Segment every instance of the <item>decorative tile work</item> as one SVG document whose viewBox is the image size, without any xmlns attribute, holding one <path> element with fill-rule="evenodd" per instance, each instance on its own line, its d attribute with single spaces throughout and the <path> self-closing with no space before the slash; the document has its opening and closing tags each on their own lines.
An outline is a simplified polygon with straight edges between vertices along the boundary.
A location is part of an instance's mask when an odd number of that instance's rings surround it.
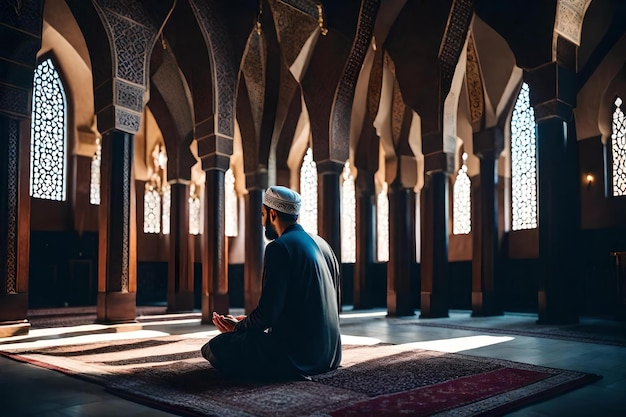
<svg viewBox="0 0 626 417">
<path fill-rule="evenodd" d="M 441 63 L 442 70 L 441 89 L 443 98 L 448 94 L 452 81 L 458 60 L 467 37 L 468 30 L 473 14 L 473 0 L 455 0 L 451 9 L 449 21 L 442 42 L 438 59 Z"/>
<path fill-rule="evenodd" d="M 233 138 L 234 134 L 235 97 L 238 70 L 231 44 L 231 40 L 225 27 L 212 1 L 189 0 L 189 2 L 198 22 L 209 51 L 213 73 L 213 84 L 215 107 L 217 115 L 217 133 L 228 138 Z"/>
<path fill-rule="evenodd" d="M 384 55 L 379 51 L 375 55 L 370 74 L 368 92 L 368 110 L 371 120 L 375 120 L 378 113 L 379 106 L 382 89 L 383 63 L 383 59 Z"/>
<path fill-rule="evenodd" d="M 466 78 L 468 89 L 471 119 L 472 123 L 475 124 L 480 122 L 484 113 L 484 96 L 483 83 L 475 44 L 473 36 L 470 31 L 467 48 L 466 73 Z"/>
<path fill-rule="evenodd" d="M 7 268 L 7 281 L 6 294 L 17 294 L 17 250 L 18 240 L 17 236 L 18 214 L 18 167 L 17 163 L 18 159 L 19 128 L 18 121 L 9 119 L 8 130 L 8 151 L 7 176 L 8 180 L 7 189 Z"/>
<path fill-rule="evenodd" d="M 124 134 L 123 159 L 122 191 L 123 199 L 123 209 L 122 252 L 122 257 L 121 261 L 122 265 L 121 274 L 121 290 L 126 293 L 130 288 L 130 222 L 131 212 L 130 208 L 131 202 L 131 168 L 133 161 L 133 136 Z"/>
<path fill-rule="evenodd" d="M 247 89 L 255 128 L 256 137 L 259 138 L 265 98 L 265 81 L 266 61 L 264 39 L 263 33 L 257 34 L 256 30 L 252 30 L 248 42 L 247 52 L 243 59 L 242 73 L 245 79 Z"/>
<path fill-rule="evenodd" d="M 359 14 L 355 36 L 341 80 L 337 89 L 335 101 L 332 109 L 331 120 L 330 159 L 339 161 L 347 159 L 349 152 L 349 136 L 352 104 L 354 97 L 354 92 L 366 52 L 370 44 L 379 3 L 377 0 L 363 0 Z"/>
</svg>

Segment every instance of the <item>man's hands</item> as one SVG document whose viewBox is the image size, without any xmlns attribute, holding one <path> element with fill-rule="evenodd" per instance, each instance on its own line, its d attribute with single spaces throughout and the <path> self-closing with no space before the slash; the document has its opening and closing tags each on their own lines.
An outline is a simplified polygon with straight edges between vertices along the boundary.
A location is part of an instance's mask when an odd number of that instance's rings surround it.
<svg viewBox="0 0 626 417">
<path fill-rule="evenodd" d="M 243 320 L 246 316 L 242 315 L 235 317 L 231 315 L 221 315 L 213 312 L 212 320 L 217 329 L 222 333 L 232 332 L 235 326 L 239 321 Z"/>
</svg>

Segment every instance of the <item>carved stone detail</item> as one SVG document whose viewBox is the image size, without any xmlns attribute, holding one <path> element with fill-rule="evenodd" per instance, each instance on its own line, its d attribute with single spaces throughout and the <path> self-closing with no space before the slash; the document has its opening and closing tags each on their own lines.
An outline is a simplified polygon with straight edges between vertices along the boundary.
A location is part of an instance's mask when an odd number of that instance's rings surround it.
<svg viewBox="0 0 626 417">
<path fill-rule="evenodd" d="M 247 52 L 243 59 L 242 72 L 245 80 L 251 107 L 253 120 L 254 120 L 255 132 L 258 138 L 260 131 L 264 105 L 265 85 L 266 57 L 264 38 L 263 34 L 257 34 L 256 30 L 252 30 L 248 42 Z"/>
<path fill-rule="evenodd" d="M 278 0 L 281 2 L 287 4 L 303 13 L 308 15 L 317 19 L 318 11 L 316 2 L 308 0 Z"/>
<path fill-rule="evenodd" d="M 0 84 L 0 112 L 4 112 L 13 114 L 24 117 L 28 117 L 31 113 L 31 109 L 29 105 L 30 101 L 29 98 L 32 93 L 27 90 L 17 88 L 4 84 Z"/>
<path fill-rule="evenodd" d="M 376 16 L 378 9 L 378 1 L 374 0 L 363 0 L 359 14 L 359 18 L 357 24 L 356 33 L 343 74 L 336 92 L 335 102 L 332 109 L 331 120 L 331 131 L 333 136 L 331 140 L 331 156 L 341 153 L 341 149 L 335 149 L 340 146 L 344 146 L 348 141 L 349 135 L 352 105 L 357 81 L 365 56 L 367 50 L 370 44 Z"/>
<path fill-rule="evenodd" d="M 442 69 L 441 90 L 444 97 L 448 94 L 452 81 L 458 60 L 465 42 L 467 36 L 468 30 L 473 14 L 473 0 L 455 0 L 451 9 L 447 27 L 442 42 L 439 55 L 439 59 Z"/>
<path fill-rule="evenodd" d="M 375 55 L 370 74 L 368 92 L 368 109 L 369 115 L 372 121 L 375 120 L 378 113 L 382 87 L 383 67 L 383 55 L 379 50 Z"/>
<path fill-rule="evenodd" d="M 205 41 L 210 51 L 211 66 L 214 74 L 213 85 L 215 109 L 217 116 L 217 133 L 232 139 L 234 134 L 235 96 L 238 70 L 232 49 L 232 43 L 225 26 L 223 20 L 219 19 L 218 11 L 216 10 L 212 1 L 189 0 L 190 4 L 198 22 Z"/>
<path fill-rule="evenodd" d="M 591 2 L 591 0 L 559 0 L 556 16 L 555 32 L 559 34 L 579 46 L 582 29 L 582 25 L 587 8 Z"/>
<path fill-rule="evenodd" d="M 11 27 L 19 29 L 39 37 L 41 33 L 42 24 L 41 21 L 43 8 L 42 6 L 43 0 L 7 0 L 0 3 L 0 21 Z"/>
<path fill-rule="evenodd" d="M 121 107 L 115 107 L 115 128 L 121 131 L 133 134 L 139 132 L 141 120 L 141 113 L 136 113 Z"/>
<path fill-rule="evenodd" d="M 130 83 L 116 77 L 115 81 L 114 102 L 115 106 L 121 106 L 139 113 L 143 112 L 145 89 L 141 86 Z"/>
<path fill-rule="evenodd" d="M 484 93 L 482 75 L 481 75 L 479 62 L 473 36 L 470 31 L 467 48 L 466 73 L 466 78 L 468 91 L 470 110 L 472 124 L 476 124 L 481 121 L 484 113 Z"/>
<path fill-rule="evenodd" d="M 17 257 L 18 235 L 17 227 L 18 223 L 18 185 L 17 181 L 18 175 L 18 168 L 17 166 L 18 154 L 19 132 L 18 121 L 9 119 L 8 134 L 7 176 L 8 179 L 7 190 L 7 258 L 6 294 L 17 294 Z"/>
<path fill-rule="evenodd" d="M 305 14 L 300 10 L 286 4 L 282 1 L 274 0 L 270 0 L 270 4 L 272 9 L 278 38 L 285 61 L 289 67 L 295 61 L 303 46 L 314 30 L 318 29 L 317 18 L 317 10 L 315 7 L 315 20 L 310 14 Z"/>
</svg>

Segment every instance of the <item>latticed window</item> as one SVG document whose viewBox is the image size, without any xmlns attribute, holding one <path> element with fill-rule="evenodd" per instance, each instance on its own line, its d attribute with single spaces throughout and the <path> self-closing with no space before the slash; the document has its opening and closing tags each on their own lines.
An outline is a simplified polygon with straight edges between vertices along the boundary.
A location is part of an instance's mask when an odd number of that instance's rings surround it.
<svg viewBox="0 0 626 417">
<path fill-rule="evenodd" d="M 37 198 L 64 201 L 66 197 L 66 179 L 67 143 L 66 132 L 67 110 L 66 97 L 61 80 L 52 60 L 49 58 L 38 64 L 34 74 L 32 110 L 30 164 L 30 195 Z"/>
<path fill-rule="evenodd" d="M 300 223 L 307 232 L 317 234 L 317 171 L 316 164 L 313 159 L 312 149 L 308 148 L 301 167 L 300 178 L 300 185 L 302 204 L 300 215 Z"/>
<path fill-rule="evenodd" d="M 611 142 L 612 180 L 612 192 L 613 196 L 622 196 L 626 195 L 626 119 L 624 113 L 621 108 L 622 103 L 622 99 L 617 97 L 614 103 L 616 108 L 613 113 Z"/>
<path fill-rule="evenodd" d="M 144 233 L 160 233 L 161 219 L 161 196 L 155 187 L 151 183 L 146 183 L 144 197 L 144 228 L 143 226 Z"/>
<path fill-rule="evenodd" d="M 96 142 L 96 150 L 92 158 L 91 164 L 90 187 L 90 203 L 94 205 L 99 205 L 101 200 L 100 188 L 101 176 L 101 139 L 97 137 Z"/>
<path fill-rule="evenodd" d="M 238 200 L 235 188 L 235 178 L 232 170 L 230 169 L 225 172 L 225 235 L 228 237 L 234 237 L 238 235 Z"/>
<path fill-rule="evenodd" d="M 168 160 L 166 150 L 164 144 L 157 144 L 152 152 L 153 162 L 153 172 L 150 178 L 146 183 L 144 197 L 144 233 L 157 233 L 170 234 L 171 189 L 167 181 L 166 169 Z"/>
<path fill-rule="evenodd" d="M 388 188 L 386 181 L 377 196 L 376 208 L 377 228 L 377 262 L 385 262 L 389 261 L 389 211 Z"/>
<path fill-rule="evenodd" d="M 192 183 L 190 188 L 189 205 L 189 234 L 195 235 L 202 234 L 202 229 L 203 225 L 202 220 L 202 209 L 201 190 L 201 186 L 196 184 Z"/>
<path fill-rule="evenodd" d="M 467 153 L 463 153 L 462 158 L 463 163 L 458 172 L 455 182 L 453 192 L 453 235 L 468 234 L 471 232 L 471 181 L 467 173 L 467 164 L 466 162 L 468 157 Z"/>
<path fill-rule="evenodd" d="M 352 263 L 356 262 L 356 221 L 355 217 L 356 213 L 355 181 L 351 173 L 349 161 L 346 161 L 342 176 L 343 181 L 342 185 L 341 208 L 341 254 L 343 263 Z"/>
<path fill-rule="evenodd" d="M 536 144 L 535 121 L 533 109 L 530 105 L 528 84 L 523 83 L 513 111 L 511 123 L 511 161 L 512 171 L 511 175 L 512 187 L 512 230 L 531 229 L 537 228 L 538 222 L 537 217 L 537 167 Z"/>
</svg>

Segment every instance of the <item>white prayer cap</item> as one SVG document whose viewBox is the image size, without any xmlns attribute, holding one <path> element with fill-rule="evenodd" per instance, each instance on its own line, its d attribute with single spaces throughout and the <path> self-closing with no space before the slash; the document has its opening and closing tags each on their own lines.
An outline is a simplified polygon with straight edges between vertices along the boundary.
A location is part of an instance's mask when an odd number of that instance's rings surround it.
<svg viewBox="0 0 626 417">
<path fill-rule="evenodd" d="M 263 200 L 263 204 L 270 208 L 274 209 L 280 212 L 293 215 L 298 215 L 301 207 L 301 198 L 298 193 L 286 187 L 280 186 L 271 186 L 266 191 Z"/>
</svg>

